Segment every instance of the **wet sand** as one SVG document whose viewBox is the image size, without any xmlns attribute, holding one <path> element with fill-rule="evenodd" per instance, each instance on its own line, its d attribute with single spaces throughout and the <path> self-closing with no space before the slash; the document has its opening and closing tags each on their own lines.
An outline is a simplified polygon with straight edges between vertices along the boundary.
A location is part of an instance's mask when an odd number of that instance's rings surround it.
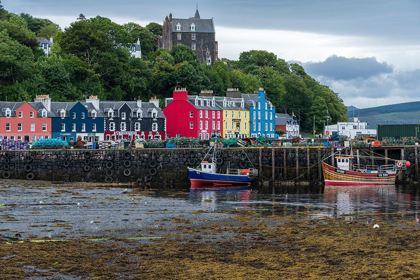
<svg viewBox="0 0 420 280">
<path fill-rule="evenodd" d="M 155 201 L 142 191 L 113 188 L 103 191 L 92 186 L 76 186 L 71 189 L 65 186 L 39 182 L 20 193 L 23 182 L 1 182 L 0 197 L 8 197 L 0 202 L 0 279 L 379 279 L 420 279 L 419 237 L 419 224 L 396 217 L 392 222 L 369 220 L 361 222 L 330 218 L 308 219 L 301 218 L 314 213 L 304 212 L 286 216 L 263 216 L 257 209 L 200 210 L 177 198 L 176 192 L 172 203 Z"/>
</svg>

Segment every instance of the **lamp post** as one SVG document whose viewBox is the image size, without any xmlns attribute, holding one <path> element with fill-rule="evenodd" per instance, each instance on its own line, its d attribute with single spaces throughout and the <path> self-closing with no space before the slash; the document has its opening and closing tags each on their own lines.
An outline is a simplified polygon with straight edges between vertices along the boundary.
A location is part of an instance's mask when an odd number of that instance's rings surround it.
<svg viewBox="0 0 420 280">
<path fill-rule="evenodd" d="M 328 129 L 326 131 L 329 129 L 328 126 L 330 116 L 328 110 L 327 111 L 326 119 L 327 121 L 327 125 L 326 129 Z M 328 133 L 328 137 L 329 139 L 329 135 Z"/>
</svg>

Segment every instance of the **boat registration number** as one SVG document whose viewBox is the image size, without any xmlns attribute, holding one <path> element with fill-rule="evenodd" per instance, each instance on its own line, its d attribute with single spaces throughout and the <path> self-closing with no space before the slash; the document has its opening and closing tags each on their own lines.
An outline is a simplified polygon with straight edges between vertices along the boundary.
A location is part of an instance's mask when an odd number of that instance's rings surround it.
<svg viewBox="0 0 420 280">
<path fill-rule="evenodd" d="M 346 174 L 345 170 L 337 169 L 336 168 L 336 172 L 342 174 Z"/>
<path fill-rule="evenodd" d="M 389 174 L 387 173 L 378 173 L 378 177 L 389 177 Z"/>
</svg>

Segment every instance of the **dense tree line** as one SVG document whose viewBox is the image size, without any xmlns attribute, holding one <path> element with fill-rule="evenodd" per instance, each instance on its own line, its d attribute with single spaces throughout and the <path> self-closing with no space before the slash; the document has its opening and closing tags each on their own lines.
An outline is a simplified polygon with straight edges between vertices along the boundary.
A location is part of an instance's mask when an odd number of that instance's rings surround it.
<svg viewBox="0 0 420 280">
<path fill-rule="evenodd" d="M 200 64 L 189 47 L 178 45 L 171 50 L 156 49 L 158 37 L 162 32 L 162 26 L 156 23 L 150 23 L 145 28 L 135 23 L 120 25 L 100 16 L 88 19 L 81 14 L 76 21 L 63 31 L 55 24 L 49 20 L 35 18 L 28 14 L 17 15 L 7 12 L 0 4 L 0 100 L 18 101 L 31 100 L 38 94 L 49 94 L 54 101 L 71 101 L 85 98 L 90 95 L 98 95 L 101 100 L 131 100 L 140 97 L 145 100 L 152 96 L 156 96 L 161 99 L 171 96 L 175 87 L 186 87 L 190 94 L 198 94 L 201 90 L 210 89 L 217 95 L 224 96 L 227 88 L 238 88 L 245 93 L 252 93 L 261 87 L 266 90 L 268 99 L 272 101 L 278 112 L 294 114 L 304 130 L 311 131 L 315 115 L 315 130 L 321 130 L 328 111 L 331 122 L 347 120 L 347 110 L 339 96 L 326 86 L 321 85 L 306 73 L 303 67 L 297 64 L 289 64 L 272 53 L 254 50 L 241 53 L 238 61 L 223 59 L 215 62 L 214 66 Z M 54 36 L 54 43 L 48 59 L 39 48 L 36 38 Z M 127 47 L 138 39 L 141 41 L 142 59 L 131 57 Z"/>
</svg>

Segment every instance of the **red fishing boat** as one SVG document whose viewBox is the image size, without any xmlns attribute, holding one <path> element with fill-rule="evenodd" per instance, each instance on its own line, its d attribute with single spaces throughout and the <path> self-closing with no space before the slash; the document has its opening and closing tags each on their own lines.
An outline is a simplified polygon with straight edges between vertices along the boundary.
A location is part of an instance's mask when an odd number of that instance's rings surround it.
<svg viewBox="0 0 420 280">
<path fill-rule="evenodd" d="M 406 166 L 409 166 L 409 162 L 401 161 L 397 161 L 395 165 L 374 165 L 352 164 L 352 157 L 348 156 L 336 156 L 337 164 L 337 168 L 322 161 L 322 166 L 325 184 L 327 186 L 346 186 L 369 185 L 391 185 L 395 184 L 396 177 L 400 169 Z"/>
</svg>

